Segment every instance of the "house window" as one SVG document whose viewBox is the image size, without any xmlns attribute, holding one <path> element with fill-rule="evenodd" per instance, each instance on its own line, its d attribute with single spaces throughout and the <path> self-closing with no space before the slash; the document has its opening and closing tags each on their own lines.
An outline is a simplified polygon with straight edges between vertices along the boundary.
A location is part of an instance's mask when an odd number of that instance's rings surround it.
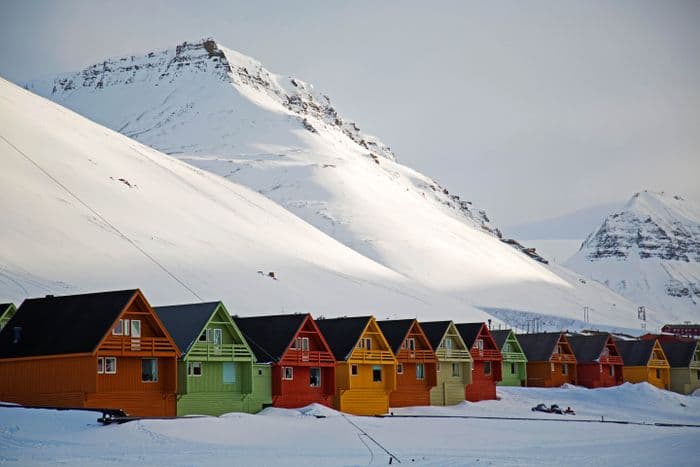
<svg viewBox="0 0 700 467">
<path fill-rule="evenodd" d="M 436 362 L 436 372 L 440 372 L 440 362 Z"/>
<path fill-rule="evenodd" d="M 443 341 L 443 345 L 445 349 L 450 350 L 453 348 L 453 343 L 451 338 L 449 337 L 448 337 Z"/>
<path fill-rule="evenodd" d="M 130 332 L 130 321 L 129 319 L 125 319 L 124 321 L 124 325 L 123 327 L 125 336 L 129 336 Z"/>
<path fill-rule="evenodd" d="M 372 378 L 373 382 L 381 382 L 382 380 L 382 370 L 381 366 L 377 365 L 376 365 L 372 367 Z"/>
<path fill-rule="evenodd" d="M 142 382 L 158 382 L 158 360 L 155 358 L 147 358 L 141 360 L 142 366 Z"/>
<path fill-rule="evenodd" d="M 416 366 L 416 379 L 419 380 L 423 380 L 425 376 L 425 371 L 424 364 L 419 362 Z"/>
<path fill-rule="evenodd" d="M 310 369 L 310 387 L 320 387 L 321 385 L 321 369 L 318 367 L 313 367 L 311 368 Z"/>
<path fill-rule="evenodd" d="M 236 384 L 236 379 L 235 362 L 223 362 L 222 369 L 222 378 L 223 384 Z"/>
<path fill-rule="evenodd" d="M 510 343 L 505 343 L 502 350 L 505 354 L 506 353 L 512 352 L 511 345 Z"/>
<path fill-rule="evenodd" d="M 123 319 L 119 319 L 117 322 L 117 323 L 113 329 L 112 332 L 113 335 L 123 335 L 123 328 L 124 322 L 123 324 Z"/>
<path fill-rule="evenodd" d="M 192 376 L 197 377 L 202 376 L 202 363 L 200 362 L 188 362 L 187 371 L 188 376 Z"/>
<path fill-rule="evenodd" d="M 358 374 L 358 366 L 355 364 L 351 364 L 351 375 L 353 376 L 357 376 Z"/>
<path fill-rule="evenodd" d="M 116 374 L 117 372 L 117 358 L 115 357 L 105 357 L 104 360 L 104 372 L 107 374 Z"/>
<path fill-rule="evenodd" d="M 408 341 L 408 347 L 411 352 L 414 352 L 416 347 L 415 346 L 415 338 L 409 338 Z"/>
<path fill-rule="evenodd" d="M 102 357 L 98 357 L 97 362 L 97 370 L 98 374 L 103 374 L 104 372 L 104 358 Z"/>
<path fill-rule="evenodd" d="M 142 337 L 141 336 L 141 324 L 140 320 L 131 320 L 131 327 L 130 325 L 131 333 L 131 337 L 136 338 Z"/>
<path fill-rule="evenodd" d="M 555 364 L 553 363 L 549 364 L 551 365 L 551 372 L 554 372 L 555 370 Z"/>
<path fill-rule="evenodd" d="M 661 373 L 660 369 L 657 368 L 656 371 L 656 378 L 659 379 L 661 378 Z"/>
<path fill-rule="evenodd" d="M 398 363 L 397 366 L 397 374 L 403 374 L 404 372 L 404 368 L 403 363 Z"/>
<path fill-rule="evenodd" d="M 476 342 L 476 346 L 479 352 L 483 352 L 484 346 L 484 344 L 483 339 L 477 339 Z"/>
<path fill-rule="evenodd" d="M 615 376 L 615 369 L 613 365 L 610 365 L 609 368 L 609 375 L 611 376 Z"/>
<path fill-rule="evenodd" d="M 293 380 L 293 367 L 283 367 L 282 372 L 283 374 L 282 379 L 285 380 Z"/>
<path fill-rule="evenodd" d="M 484 361 L 484 375 L 491 375 L 492 370 L 491 363 L 490 361 L 486 361 L 485 363 Z"/>
<path fill-rule="evenodd" d="M 511 363 L 510 366 L 510 370 L 511 374 L 515 374 L 516 372 L 516 367 L 515 363 Z"/>
<path fill-rule="evenodd" d="M 199 337 L 198 340 L 200 342 L 207 342 L 208 340 L 208 331 L 210 330 L 206 329 L 208 330 L 203 331 Z"/>
<path fill-rule="evenodd" d="M 263 376 L 263 371 L 262 369 L 258 369 L 258 376 Z"/>
<path fill-rule="evenodd" d="M 302 337 L 301 340 L 301 350 L 304 351 L 309 351 L 309 338 L 307 337 Z"/>
<path fill-rule="evenodd" d="M 562 374 L 565 375 L 567 374 L 568 370 L 568 365 L 567 363 L 563 363 L 562 366 Z"/>
<path fill-rule="evenodd" d="M 460 364 L 456 363 L 452 363 L 452 376 L 460 376 L 461 374 Z"/>
<path fill-rule="evenodd" d="M 365 338 L 365 349 L 370 350 L 372 349 L 372 342 L 371 338 Z"/>
</svg>

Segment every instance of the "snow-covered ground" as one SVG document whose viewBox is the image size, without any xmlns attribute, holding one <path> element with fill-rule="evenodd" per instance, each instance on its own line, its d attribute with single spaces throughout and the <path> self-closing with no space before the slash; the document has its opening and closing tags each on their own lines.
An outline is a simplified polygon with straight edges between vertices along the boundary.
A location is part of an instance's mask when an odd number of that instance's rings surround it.
<svg viewBox="0 0 700 467">
<path fill-rule="evenodd" d="M 312 406 L 299 410 L 269 409 L 257 415 L 229 414 L 217 418 L 209 417 L 172 420 L 142 420 L 119 425 L 102 426 L 96 422 L 97 414 L 87 412 L 0 408 L 0 463 L 13 466 L 55 465 L 88 466 L 105 465 L 183 466 L 202 465 L 388 465 L 390 454 L 403 464 L 430 465 L 697 465 L 697 441 L 700 436 L 700 428 L 570 421 L 605 418 L 638 422 L 667 422 L 700 424 L 700 397 L 683 396 L 656 389 L 646 384 L 634 385 L 627 384 L 617 388 L 592 390 L 570 387 L 559 389 L 499 388 L 500 401 L 465 403 L 447 408 L 429 407 L 394 409 L 395 414 L 415 414 L 531 417 L 536 420 L 471 419 L 463 418 L 381 418 L 344 416 L 324 407 Z M 529 408 L 539 402 L 573 407 L 578 413 L 574 416 L 535 414 Z"/>
</svg>

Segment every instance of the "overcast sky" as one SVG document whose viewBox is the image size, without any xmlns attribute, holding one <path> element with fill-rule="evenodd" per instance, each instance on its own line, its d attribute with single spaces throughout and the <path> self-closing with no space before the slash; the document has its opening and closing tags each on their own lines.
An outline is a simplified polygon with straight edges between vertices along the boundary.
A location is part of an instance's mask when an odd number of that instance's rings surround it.
<svg viewBox="0 0 700 467">
<path fill-rule="evenodd" d="M 497 225 L 511 225 L 557 216 L 590 206 L 624 200 L 640 189 L 666 190 L 700 203 L 700 1 L 567 1 L 429 2 L 266 2 L 84 1 L 5 1 L 0 1 L 0 75 L 16 82 L 60 72 L 77 70 L 106 57 L 170 47 L 183 41 L 212 35 L 223 45 L 259 59 L 272 72 L 299 77 L 329 95 L 341 114 L 389 144 L 402 162 L 429 175 L 454 192 L 486 209 Z"/>
</svg>

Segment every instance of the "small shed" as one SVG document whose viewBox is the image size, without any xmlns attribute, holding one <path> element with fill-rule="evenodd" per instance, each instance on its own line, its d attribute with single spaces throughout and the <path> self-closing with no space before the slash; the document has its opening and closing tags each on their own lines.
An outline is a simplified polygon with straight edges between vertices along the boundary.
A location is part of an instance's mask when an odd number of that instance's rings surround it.
<svg viewBox="0 0 700 467">
<path fill-rule="evenodd" d="M 500 348 L 502 357 L 502 380 L 496 384 L 506 386 L 525 386 L 527 382 L 527 359 L 518 341 L 515 333 L 509 329 L 504 330 L 492 330 L 491 333 L 498 347 Z"/>
</svg>

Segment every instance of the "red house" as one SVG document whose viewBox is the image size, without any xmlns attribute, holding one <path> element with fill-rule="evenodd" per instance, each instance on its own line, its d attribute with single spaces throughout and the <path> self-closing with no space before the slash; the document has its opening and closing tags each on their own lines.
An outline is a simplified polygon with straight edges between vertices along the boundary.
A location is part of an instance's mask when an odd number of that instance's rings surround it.
<svg viewBox="0 0 700 467">
<path fill-rule="evenodd" d="M 472 376 L 472 383 L 466 386 L 465 399 L 472 402 L 496 399 L 496 385 L 502 378 L 502 354 L 498 346 L 485 323 L 465 323 L 455 324 L 473 359 Z"/>
<path fill-rule="evenodd" d="M 332 408 L 335 389 L 335 358 L 324 337 L 310 314 L 290 314 L 253 317 L 234 317 L 233 319 L 256 356 L 258 363 L 270 363 L 272 367 L 272 396 L 273 406 L 288 408 L 302 407 L 316 402 Z"/>
<path fill-rule="evenodd" d="M 608 387 L 623 384 L 623 362 L 611 334 L 596 334 L 594 335 L 575 335 L 568 338 L 569 342 L 577 361 L 577 383 L 588 388 Z"/>
</svg>

